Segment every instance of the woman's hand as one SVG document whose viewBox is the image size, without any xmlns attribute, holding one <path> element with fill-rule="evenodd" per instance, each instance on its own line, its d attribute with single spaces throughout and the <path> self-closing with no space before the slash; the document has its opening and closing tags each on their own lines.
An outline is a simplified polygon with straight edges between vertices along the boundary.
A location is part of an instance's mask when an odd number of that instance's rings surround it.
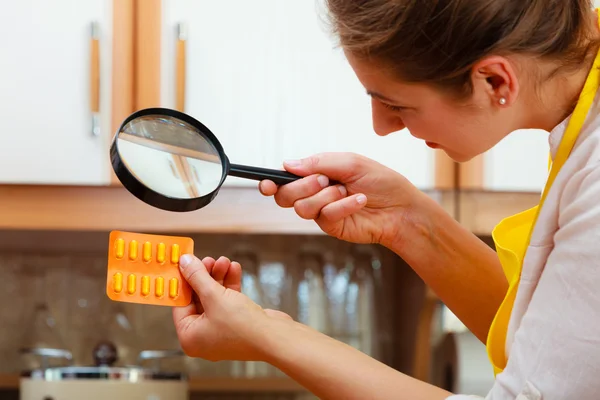
<svg viewBox="0 0 600 400">
<path fill-rule="evenodd" d="M 271 310 L 264 310 L 240 292 L 241 268 L 239 264 L 222 257 L 217 260 L 206 258 L 201 261 L 191 255 L 184 255 L 180 261 L 183 276 L 191 285 L 198 297 L 191 306 L 174 309 L 174 318 L 178 336 L 183 349 L 188 356 L 197 357 L 213 361 L 226 360 L 261 361 L 269 363 L 282 371 L 322 399 L 390 399 L 402 392 L 403 398 L 440 399 L 448 397 L 449 393 L 408 377 L 368 356 L 356 349 L 291 320 L 286 314 Z"/>
<path fill-rule="evenodd" d="M 278 188 L 272 181 L 262 181 L 259 186 L 261 193 L 268 196 L 274 195 L 277 205 L 286 208 L 293 207 L 298 215 L 305 219 L 313 219 L 325 233 L 348 242 L 388 244 L 398 239 L 404 218 L 420 196 L 425 196 L 400 174 L 368 158 L 353 153 L 323 153 L 301 160 L 283 164 L 288 171 L 304 178 Z M 331 180 L 341 183 L 330 187 Z"/>
<path fill-rule="evenodd" d="M 241 292 L 242 270 L 240 264 L 223 257 L 216 260 L 208 257 L 201 260 L 191 255 L 183 255 L 180 260 L 180 267 L 183 276 L 192 287 L 195 293 L 193 302 L 185 307 L 174 308 L 173 313 L 174 321 L 179 340 L 183 350 L 188 356 L 201 358 L 213 361 L 226 360 L 261 361 L 263 357 L 260 345 L 263 341 L 264 335 L 268 335 L 267 326 L 270 319 L 291 319 L 287 314 L 274 310 L 264 310 Z"/>
</svg>

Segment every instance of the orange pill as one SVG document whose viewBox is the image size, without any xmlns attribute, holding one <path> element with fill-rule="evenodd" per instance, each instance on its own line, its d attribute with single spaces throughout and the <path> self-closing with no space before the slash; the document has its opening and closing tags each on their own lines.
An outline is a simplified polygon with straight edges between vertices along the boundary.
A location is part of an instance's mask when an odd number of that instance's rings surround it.
<svg viewBox="0 0 600 400">
<path fill-rule="evenodd" d="M 150 293 L 150 277 L 148 276 L 144 276 L 142 277 L 141 286 L 141 294 L 144 296 L 148 296 Z"/>
<path fill-rule="evenodd" d="M 157 261 L 160 263 L 164 263 L 166 258 L 166 247 L 164 243 L 159 243 L 157 247 Z"/>
<path fill-rule="evenodd" d="M 172 278 L 169 283 L 169 296 L 173 299 L 177 297 L 179 288 L 178 281 L 176 278 Z"/>
<path fill-rule="evenodd" d="M 179 245 L 175 244 L 173 244 L 171 248 L 171 263 L 176 264 L 180 263 L 179 262 L 180 254 L 180 250 Z"/>
<path fill-rule="evenodd" d="M 128 277 L 127 286 L 127 291 L 130 295 L 135 293 L 136 289 L 136 277 L 134 274 L 130 274 Z"/>
<path fill-rule="evenodd" d="M 144 262 L 148 262 L 151 261 L 152 257 L 152 243 L 148 242 L 146 242 L 144 243 L 143 252 L 143 260 Z"/>
<path fill-rule="evenodd" d="M 119 238 L 116 242 L 116 247 L 115 254 L 118 259 L 122 259 L 124 257 L 125 249 L 125 242 L 123 239 Z"/>
<path fill-rule="evenodd" d="M 137 259 L 138 255 L 138 244 L 136 240 L 132 240 L 129 244 L 129 259 L 132 260 L 132 261 Z"/>
<path fill-rule="evenodd" d="M 156 297 L 160 297 L 164 296 L 164 278 L 162 277 L 157 277 L 155 283 L 155 293 Z"/>
<path fill-rule="evenodd" d="M 120 293 L 122 291 L 123 287 L 123 277 L 122 273 L 115 273 L 113 277 L 113 289 L 116 293 Z"/>
</svg>

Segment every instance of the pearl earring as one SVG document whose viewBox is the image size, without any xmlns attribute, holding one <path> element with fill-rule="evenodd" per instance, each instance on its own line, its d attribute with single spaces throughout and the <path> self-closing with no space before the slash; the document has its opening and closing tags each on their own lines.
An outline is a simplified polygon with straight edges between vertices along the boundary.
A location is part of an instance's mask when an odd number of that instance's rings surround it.
<svg viewBox="0 0 600 400">
<path fill-rule="evenodd" d="M 501 105 L 505 105 L 507 102 L 507 100 L 503 97 L 499 99 L 499 104 Z"/>
</svg>

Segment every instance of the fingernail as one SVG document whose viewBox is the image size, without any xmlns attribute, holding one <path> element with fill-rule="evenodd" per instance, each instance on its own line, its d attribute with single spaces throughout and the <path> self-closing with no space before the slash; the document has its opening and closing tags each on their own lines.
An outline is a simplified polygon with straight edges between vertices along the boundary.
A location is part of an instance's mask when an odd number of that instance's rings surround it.
<svg viewBox="0 0 600 400">
<path fill-rule="evenodd" d="M 284 162 L 287 166 L 294 167 L 296 167 L 300 165 L 301 164 L 300 160 L 288 160 Z"/>
<path fill-rule="evenodd" d="M 356 201 L 357 199 L 358 204 L 365 204 L 367 202 L 367 198 L 366 196 L 361 194 L 362 195 L 357 196 Z"/>
<path fill-rule="evenodd" d="M 193 256 L 189 254 L 185 254 L 180 257 L 179 264 L 180 268 L 182 269 L 186 267 L 192 263 L 193 261 Z"/>
<path fill-rule="evenodd" d="M 317 178 L 317 180 L 320 186 L 323 188 L 327 187 L 329 183 L 329 178 L 323 175 L 319 175 Z"/>
<path fill-rule="evenodd" d="M 344 185 L 339 185 L 338 188 L 341 194 L 341 195 L 345 197 L 347 194 L 347 190 Z"/>
</svg>

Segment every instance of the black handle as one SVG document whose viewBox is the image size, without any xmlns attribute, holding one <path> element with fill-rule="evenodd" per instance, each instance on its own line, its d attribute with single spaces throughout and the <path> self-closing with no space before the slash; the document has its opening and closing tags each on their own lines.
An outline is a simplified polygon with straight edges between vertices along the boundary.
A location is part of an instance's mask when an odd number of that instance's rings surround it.
<svg viewBox="0 0 600 400">
<path fill-rule="evenodd" d="M 292 174 L 286 171 L 256 167 L 234 164 L 230 164 L 228 175 L 248 179 L 260 181 L 265 180 L 270 180 L 279 185 L 284 185 L 295 181 L 302 178 L 302 177 Z"/>
</svg>

